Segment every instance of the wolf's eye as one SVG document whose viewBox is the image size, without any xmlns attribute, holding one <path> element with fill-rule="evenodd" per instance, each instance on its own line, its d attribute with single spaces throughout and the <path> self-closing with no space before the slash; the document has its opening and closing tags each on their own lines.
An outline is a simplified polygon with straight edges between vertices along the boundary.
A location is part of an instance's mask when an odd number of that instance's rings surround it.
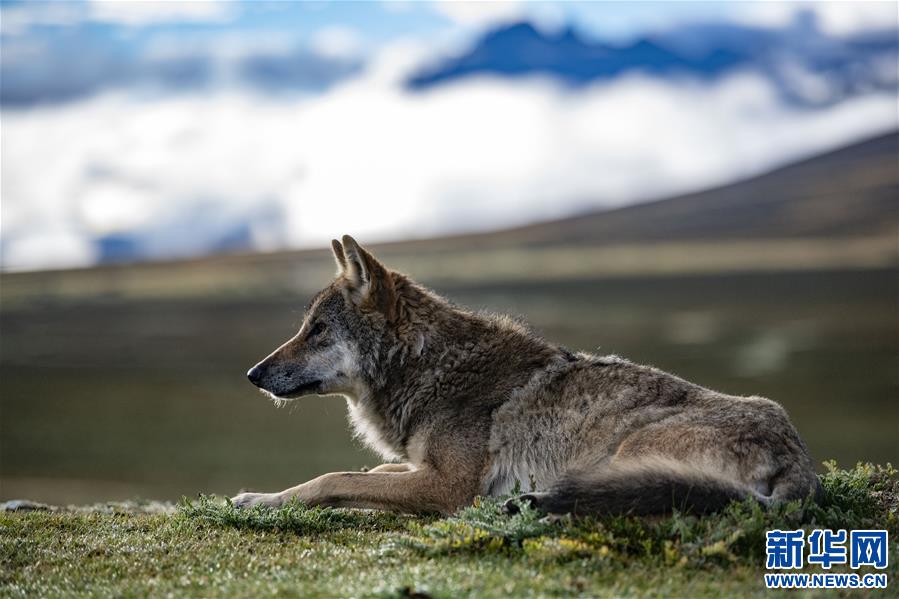
<svg viewBox="0 0 899 599">
<path fill-rule="evenodd" d="M 307 339 L 310 339 L 318 335 L 324 331 L 326 327 L 325 323 L 319 321 L 313 326 L 307 336 Z"/>
</svg>

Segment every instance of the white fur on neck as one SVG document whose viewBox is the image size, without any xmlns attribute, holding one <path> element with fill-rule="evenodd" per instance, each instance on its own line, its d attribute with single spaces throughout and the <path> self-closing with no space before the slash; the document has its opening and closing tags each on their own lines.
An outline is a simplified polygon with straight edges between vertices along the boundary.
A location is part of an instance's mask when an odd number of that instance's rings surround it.
<svg viewBox="0 0 899 599">
<path fill-rule="evenodd" d="M 347 402 L 349 419 L 356 437 L 362 440 L 364 444 L 389 461 L 397 461 L 405 458 L 385 439 L 383 432 L 384 422 L 382 417 L 369 407 L 369 402 L 365 401 L 366 397 L 360 397 L 355 394 L 344 393 Z"/>
</svg>

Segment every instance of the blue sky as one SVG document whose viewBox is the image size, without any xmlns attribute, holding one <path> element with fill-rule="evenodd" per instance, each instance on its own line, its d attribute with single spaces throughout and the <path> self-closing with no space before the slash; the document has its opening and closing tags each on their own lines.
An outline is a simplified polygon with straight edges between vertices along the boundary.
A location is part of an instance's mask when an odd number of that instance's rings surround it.
<svg viewBox="0 0 899 599">
<path fill-rule="evenodd" d="M 245 0 L 238 2 L 226 2 L 207 10 L 175 9 L 155 11 L 129 5 L 149 2 L 125 2 L 114 10 L 95 10 L 89 0 L 54 1 L 30 0 L 26 2 L 3 0 L 3 11 L 24 9 L 31 15 L 32 33 L 39 33 L 41 29 L 51 32 L 59 27 L 83 27 L 98 35 L 114 33 L 138 43 L 142 37 L 162 32 L 193 33 L 215 31 L 258 33 L 288 31 L 299 37 L 308 36 L 323 28 L 336 25 L 356 29 L 367 44 L 377 44 L 409 34 L 424 36 L 460 29 L 476 28 L 495 19 L 513 18 L 517 15 L 541 16 L 548 20 L 564 20 L 580 24 L 584 31 L 606 36 L 625 36 L 651 27 L 688 19 L 715 19 L 742 11 L 739 3 L 725 2 L 528 2 L 472 2 L 457 6 L 447 3 L 418 1 L 318 2 L 301 2 Z"/>
</svg>

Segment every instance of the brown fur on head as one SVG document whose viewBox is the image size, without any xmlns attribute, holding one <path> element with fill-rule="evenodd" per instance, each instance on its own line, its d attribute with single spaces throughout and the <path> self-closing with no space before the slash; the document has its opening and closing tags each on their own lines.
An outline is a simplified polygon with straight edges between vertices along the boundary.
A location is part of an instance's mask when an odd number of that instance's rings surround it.
<svg viewBox="0 0 899 599">
<path fill-rule="evenodd" d="M 348 235 L 342 241 L 332 240 L 332 249 L 338 270 L 336 279 L 312 299 L 299 332 L 248 372 L 250 381 L 276 399 L 294 399 L 303 395 L 338 393 L 357 397 L 366 394 L 382 382 L 383 375 L 377 365 L 386 344 L 396 340 L 400 310 L 396 283 L 403 277 L 390 271 Z"/>
</svg>

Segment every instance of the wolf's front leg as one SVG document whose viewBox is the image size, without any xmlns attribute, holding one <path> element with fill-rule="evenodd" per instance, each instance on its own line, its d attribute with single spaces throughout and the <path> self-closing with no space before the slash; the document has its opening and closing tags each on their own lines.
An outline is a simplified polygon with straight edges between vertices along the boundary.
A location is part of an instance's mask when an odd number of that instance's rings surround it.
<svg viewBox="0 0 899 599">
<path fill-rule="evenodd" d="M 270 507 L 279 507 L 291 497 L 286 495 L 303 485 L 279 493 L 242 493 L 236 496 L 231 499 L 232 504 L 239 508 L 250 508 L 256 505 L 262 505 Z M 413 470 L 414 466 L 409 463 L 385 463 L 364 472 L 368 473 L 387 472 L 393 473 L 406 472 Z"/>
<path fill-rule="evenodd" d="M 430 512 L 451 513 L 471 502 L 478 491 L 479 483 L 476 477 L 472 480 L 461 480 L 457 477 L 446 477 L 430 467 L 402 472 L 344 472 L 327 474 L 277 494 L 266 495 L 250 494 L 240 495 L 231 500 L 240 507 L 249 507 L 258 504 L 277 506 L 294 498 L 307 505 L 380 509 L 407 512 Z"/>
<path fill-rule="evenodd" d="M 327 474 L 283 492 L 285 498 L 295 497 L 308 505 L 381 509 L 406 512 L 430 512 L 451 513 L 472 501 L 479 490 L 479 482 L 475 476 L 473 480 L 466 480 L 456 476 L 450 477 L 429 467 L 401 472 L 344 472 Z"/>
</svg>

